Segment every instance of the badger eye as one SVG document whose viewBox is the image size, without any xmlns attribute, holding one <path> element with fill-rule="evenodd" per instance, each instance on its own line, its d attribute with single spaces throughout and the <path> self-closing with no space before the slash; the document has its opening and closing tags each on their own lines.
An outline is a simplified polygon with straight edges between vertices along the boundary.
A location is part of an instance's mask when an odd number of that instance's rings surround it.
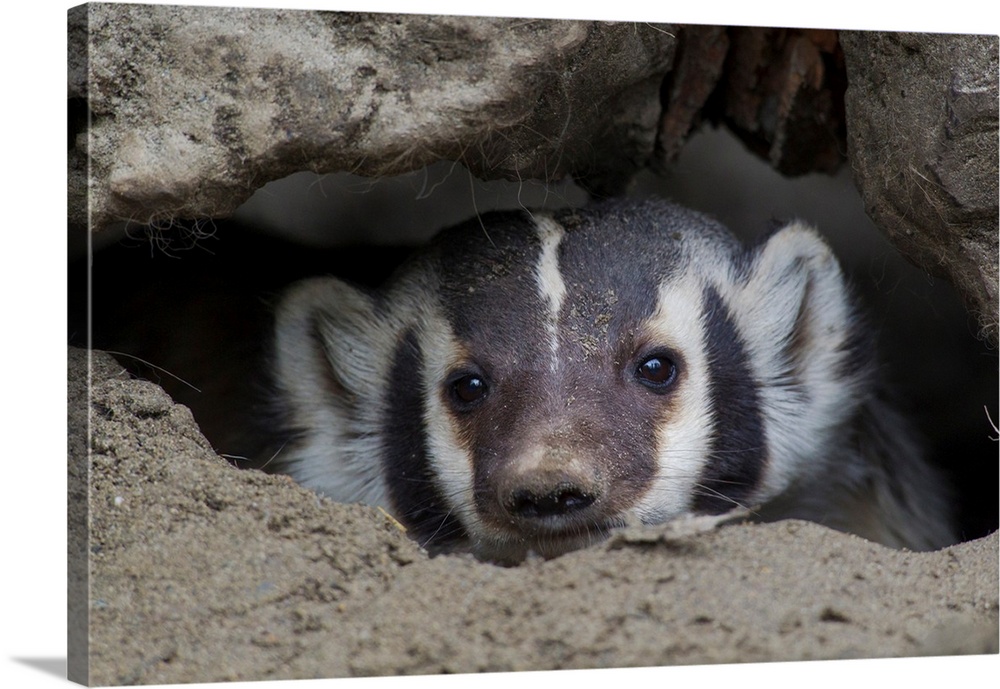
<svg viewBox="0 0 1000 689">
<path fill-rule="evenodd" d="M 664 391 L 669 388 L 676 378 L 677 372 L 677 367 L 671 359 L 661 354 L 655 354 L 646 358 L 637 366 L 635 374 L 638 381 L 644 385 L 655 391 Z"/>
<path fill-rule="evenodd" d="M 484 398 L 488 390 L 488 386 L 485 380 L 481 375 L 474 373 L 460 374 L 451 380 L 449 387 L 452 397 L 459 409 L 470 409 Z"/>
</svg>

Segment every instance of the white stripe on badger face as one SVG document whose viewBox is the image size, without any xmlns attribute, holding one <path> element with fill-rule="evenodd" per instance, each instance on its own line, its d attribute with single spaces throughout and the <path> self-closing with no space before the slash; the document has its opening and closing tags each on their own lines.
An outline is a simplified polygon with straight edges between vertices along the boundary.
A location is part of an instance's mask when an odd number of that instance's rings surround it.
<svg viewBox="0 0 1000 689">
<path fill-rule="evenodd" d="M 427 430 L 428 461 L 437 480 L 439 489 L 448 506 L 449 511 L 456 516 L 474 540 L 484 532 L 476 511 L 473 490 L 473 456 L 462 440 L 452 412 L 446 408 L 442 396 L 442 385 L 454 366 L 465 360 L 465 354 L 446 319 L 438 311 L 428 309 L 418 336 L 424 360 L 423 381 L 426 398 L 424 422 Z"/>
<path fill-rule="evenodd" d="M 539 294 L 542 301 L 548 305 L 548 315 L 546 326 L 552 356 L 550 369 L 554 371 L 558 368 L 558 321 L 566 293 L 566 289 L 558 263 L 558 249 L 566 231 L 549 217 L 540 215 L 536 217 L 536 226 L 541 244 L 541 249 L 535 272 Z"/>
<path fill-rule="evenodd" d="M 658 471 L 649 489 L 632 511 L 643 523 L 658 523 L 689 513 L 698 479 L 702 472 L 711 446 L 713 418 L 708 382 L 709 376 L 701 309 L 703 294 L 702 282 L 690 274 L 679 281 L 661 284 L 655 311 L 645 322 L 643 330 L 650 342 L 666 346 L 683 355 L 684 363 L 676 390 L 677 399 L 671 406 L 671 413 L 662 420 L 655 437 Z"/>
</svg>

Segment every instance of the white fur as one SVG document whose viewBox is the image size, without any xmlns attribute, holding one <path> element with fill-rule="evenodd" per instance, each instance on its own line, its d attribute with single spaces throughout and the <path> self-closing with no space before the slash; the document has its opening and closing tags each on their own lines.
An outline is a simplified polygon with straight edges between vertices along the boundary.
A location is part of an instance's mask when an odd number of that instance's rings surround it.
<svg viewBox="0 0 1000 689">
<path fill-rule="evenodd" d="M 366 431 L 377 423 L 379 383 L 387 372 L 380 369 L 390 358 L 377 353 L 381 339 L 377 334 L 382 324 L 370 318 L 372 306 L 368 296 L 338 280 L 321 278 L 297 284 L 284 298 L 278 310 L 276 329 L 276 377 L 285 392 L 285 398 L 296 425 L 310 430 L 302 444 L 282 451 L 292 456 L 287 471 L 299 482 L 338 501 L 362 502 L 371 505 L 388 506 L 388 498 L 377 458 L 381 452 L 379 436 Z M 343 371 L 366 395 L 369 403 L 362 408 L 350 409 L 325 398 L 315 379 L 334 367 Z M 339 318 L 345 326 L 341 335 L 326 339 L 325 347 L 315 340 L 314 323 L 318 313 Z M 351 428 L 363 430 L 358 440 L 347 442 Z"/>
<path fill-rule="evenodd" d="M 836 439 L 830 434 L 837 432 L 855 407 L 854 390 L 838 373 L 842 346 L 848 337 L 851 320 L 851 311 L 839 266 L 828 246 L 812 228 L 796 221 L 772 236 L 762 249 L 753 273 L 745 285 L 723 280 L 717 287 L 728 306 L 749 354 L 749 366 L 757 382 L 768 450 L 768 465 L 758 494 L 761 499 L 771 498 L 786 488 L 803 470 L 805 463 L 823 461 Z M 805 405 L 784 386 L 782 364 L 779 356 L 784 344 L 783 338 L 793 333 L 801 309 L 804 317 L 809 345 L 803 356 L 799 379 L 809 401 Z"/>
<path fill-rule="evenodd" d="M 690 510 L 697 478 L 704 468 L 705 458 L 708 454 L 711 431 L 711 403 L 707 383 L 709 377 L 701 315 L 702 283 L 695 275 L 687 275 L 684 280 L 660 285 L 656 310 L 644 325 L 643 337 L 683 353 L 686 362 L 674 392 L 677 398 L 673 413 L 664 418 L 656 433 L 655 441 L 658 460 L 658 471 L 651 488 L 635 507 L 634 512 L 644 523 L 657 523 L 682 515 Z"/>
<path fill-rule="evenodd" d="M 419 333 L 425 366 L 422 376 L 425 392 L 425 423 L 427 432 L 429 461 L 442 493 L 452 513 L 471 534 L 483 530 L 473 504 L 473 459 L 470 451 L 462 442 L 453 417 L 442 398 L 444 381 L 451 370 L 466 361 L 466 355 L 457 341 L 447 321 L 436 311 L 430 310 L 424 313 L 425 325 Z"/>
<path fill-rule="evenodd" d="M 543 245 L 535 271 L 539 294 L 548 307 L 546 326 L 552 356 L 551 368 L 554 372 L 558 366 L 559 348 L 558 321 L 566 294 L 566 289 L 558 264 L 558 249 L 565 233 L 564 229 L 547 216 L 537 215 L 535 219 L 539 237 Z"/>
</svg>

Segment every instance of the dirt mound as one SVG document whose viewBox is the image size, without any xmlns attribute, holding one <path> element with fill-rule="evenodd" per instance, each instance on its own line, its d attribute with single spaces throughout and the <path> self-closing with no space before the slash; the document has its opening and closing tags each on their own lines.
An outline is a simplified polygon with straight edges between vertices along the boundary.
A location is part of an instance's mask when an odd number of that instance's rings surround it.
<svg viewBox="0 0 1000 689">
<path fill-rule="evenodd" d="M 87 352 L 69 351 L 71 462 L 77 477 L 70 508 L 79 528 L 89 508 L 90 530 L 71 527 L 70 534 L 81 555 L 71 566 L 71 591 L 80 592 L 89 575 L 89 606 L 77 596 L 70 654 L 71 669 L 89 661 L 89 681 L 96 684 L 165 683 L 761 661 L 988 653 L 998 652 L 998 535 L 931 553 L 898 552 L 808 523 L 738 524 L 687 536 L 670 527 L 622 532 L 608 542 L 549 561 L 531 561 L 517 568 L 501 568 L 459 555 L 429 558 L 382 511 L 324 500 L 284 478 L 235 469 L 211 450 L 186 407 L 175 404 L 156 384 L 129 378 L 109 355 L 93 352 L 90 404 L 87 400 Z M 82 490 L 88 459 L 83 442 L 90 418 L 89 493 Z"/>
</svg>

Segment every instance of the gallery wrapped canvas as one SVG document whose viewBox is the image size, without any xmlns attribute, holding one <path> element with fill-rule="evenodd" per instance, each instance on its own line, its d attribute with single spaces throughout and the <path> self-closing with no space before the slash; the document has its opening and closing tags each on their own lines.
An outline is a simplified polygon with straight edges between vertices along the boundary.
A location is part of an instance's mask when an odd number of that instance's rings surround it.
<svg viewBox="0 0 1000 689">
<path fill-rule="evenodd" d="M 794 28 L 93 3 L 69 11 L 69 677 L 82 684 L 119 685 L 500 672 L 997 653 L 997 111 L 997 36 Z M 619 230 L 574 243 L 603 218 Z"/>
</svg>

